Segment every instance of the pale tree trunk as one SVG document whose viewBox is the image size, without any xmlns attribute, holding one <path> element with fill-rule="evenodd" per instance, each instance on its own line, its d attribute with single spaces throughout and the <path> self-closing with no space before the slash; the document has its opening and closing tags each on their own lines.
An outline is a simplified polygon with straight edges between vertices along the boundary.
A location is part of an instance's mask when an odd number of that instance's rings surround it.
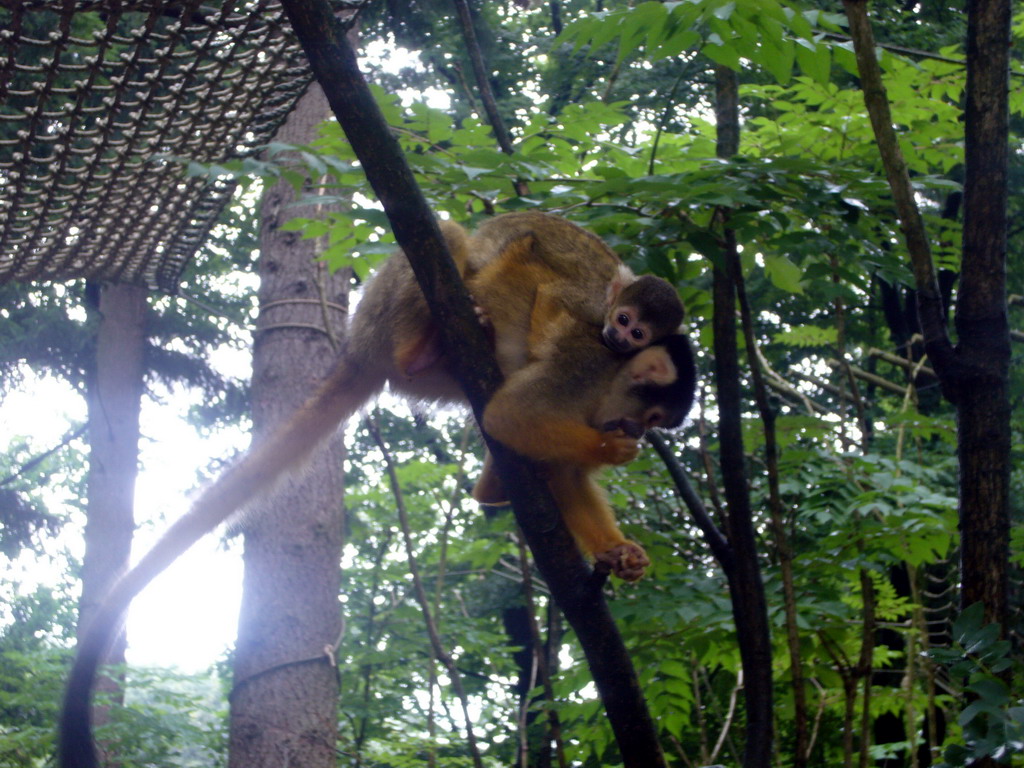
<svg viewBox="0 0 1024 768">
<path fill-rule="evenodd" d="M 336 765 L 338 681 L 332 653 L 342 628 L 339 602 L 341 549 L 343 540 L 343 445 L 340 434 L 316 453 L 305 471 L 284 481 L 274 494 L 245 518 L 245 574 L 231 698 L 229 764 L 233 768 L 327 767 Z M 254 441 L 259 441 L 273 426 L 285 420 L 309 396 L 336 359 L 335 339 L 342 331 L 347 294 L 347 278 L 332 275 L 315 259 L 314 242 L 279 228 L 292 217 L 314 215 L 313 211 L 287 207 L 295 196 L 286 182 L 269 189 L 261 207 L 260 316 L 254 347 L 252 393 Z M 330 113 L 322 92 L 315 86 L 303 97 L 276 140 L 304 144 L 314 138 L 316 125 Z"/>
<path fill-rule="evenodd" d="M 134 493 L 138 466 L 139 418 L 144 369 L 144 350 L 147 288 L 130 285 L 105 285 L 100 288 L 98 325 L 94 363 L 88 379 L 87 401 L 90 445 L 84 556 L 82 570 L 82 593 L 79 605 L 79 632 L 88 625 L 95 611 L 112 585 L 128 568 L 134 526 Z M 122 664 L 125 659 L 126 637 L 121 631 L 106 657 L 109 664 Z M 121 680 L 101 675 L 97 682 L 97 691 L 121 696 Z M 109 719 L 106 706 L 94 709 L 94 722 L 100 726 Z"/>
</svg>

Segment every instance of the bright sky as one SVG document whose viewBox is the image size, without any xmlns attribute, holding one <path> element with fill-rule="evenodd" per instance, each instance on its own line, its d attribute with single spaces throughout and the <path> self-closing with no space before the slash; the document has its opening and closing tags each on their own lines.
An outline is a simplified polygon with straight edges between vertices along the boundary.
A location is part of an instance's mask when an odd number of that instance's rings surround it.
<svg viewBox="0 0 1024 768">
<path fill-rule="evenodd" d="M 221 535 L 207 536 L 148 587 L 134 602 L 128 618 L 129 662 L 142 665 L 175 665 L 186 671 L 200 671 L 216 661 L 234 640 L 241 589 L 240 543 L 234 542 L 226 552 Z M 133 559 L 150 546 L 169 523 L 187 510 L 189 492 L 197 486 L 197 475 L 214 457 L 227 456 L 248 444 L 248 436 L 240 430 L 218 432 L 203 438 L 182 418 L 188 407 L 188 395 L 170 393 L 162 404 L 145 399 L 142 416 L 141 468 L 136 487 L 136 516 L 139 526 L 133 544 Z M 33 451 L 43 451 L 57 444 L 68 430 L 69 423 L 85 420 L 85 402 L 64 383 L 49 378 L 27 382 L 25 388 L 0 399 L 0 435 L 31 437 Z M 9 574 L 30 590 L 36 583 L 57 584 L 62 577 L 46 558 L 22 556 Z M 74 511 L 72 521 L 58 541 L 48 542 L 47 553 L 54 554 L 64 549 L 81 558 L 84 516 Z M 67 503 L 67 496 L 56 486 L 50 499 L 54 512 Z"/>
</svg>

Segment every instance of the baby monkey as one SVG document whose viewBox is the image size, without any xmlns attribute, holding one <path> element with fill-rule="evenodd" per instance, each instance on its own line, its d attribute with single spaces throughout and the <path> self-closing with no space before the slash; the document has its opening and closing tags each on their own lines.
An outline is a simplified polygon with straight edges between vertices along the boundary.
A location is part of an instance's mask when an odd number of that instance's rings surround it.
<svg viewBox="0 0 1024 768">
<path fill-rule="evenodd" d="M 595 327 L 607 348 L 623 354 L 641 349 L 678 330 L 685 313 L 676 289 L 664 279 L 652 276 L 637 277 L 599 237 L 562 218 L 538 212 L 518 212 L 498 216 L 483 223 L 471 238 L 469 258 L 472 274 L 466 279 L 469 290 L 496 332 L 496 355 L 505 375 L 521 367 L 548 338 L 563 331 L 567 322 L 576 321 Z"/>
</svg>

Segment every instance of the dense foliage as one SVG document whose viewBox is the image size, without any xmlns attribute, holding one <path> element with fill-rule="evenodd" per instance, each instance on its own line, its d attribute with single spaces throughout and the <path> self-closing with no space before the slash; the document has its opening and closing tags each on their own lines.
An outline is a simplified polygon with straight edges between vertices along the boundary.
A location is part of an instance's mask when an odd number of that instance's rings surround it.
<svg viewBox="0 0 1024 768">
<path fill-rule="evenodd" d="M 765 454 L 765 423 L 752 404 L 741 416 L 773 636 L 777 765 L 868 765 L 964 765 L 981 756 L 1024 765 L 1024 694 L 1018 653 L 972 610 L 958 615 L 955 421 L 920 350 L 908 262 L 856 80 L 856 68 L 841 16 L 788 2 L 703 0 L 673 3 L 478 4 L 474 18 L 498 106 L 515 142 L 512 154 L 500 150 L 480 109 L 465 43 L 450 3 L 371 4 L 361 32 L 368 51 L 383 40 L 422 53 L 399 71 L 368 59 L 383 107 L 435 209 L 468 225 L 497 212 L 533 208 L 560 213 L 600 233 L 634 269 L 663 275 L 679 287 L 705 372 L 710 371 L 710 269 L 722 258 L 723 226 L 731 227 L 741 247 L 744 286 L 754 322 L 753 346 L 741 338 L 748 368 L 759 367 L 770 390 L 779 450 L 778 503 L 773 503 Z M 348 472 L 348 529 L 342 600 L 347 624 L 336 651 L 342 683 L 339 765 L 470 765 L 462 709 L 432 647 L 410 582 L 410 556 L 426 578 L 431 616 L 456 664 L 486 765 L 551 765 L 545 746 L 554 738 L 572 766 L 615 766 L 618 754 L 580 653 L 530 571 L 507 511 L 480 512 L 466 497 L 478 465 L 479 441 L 468 423 L 444 413 L 427 419 L 398 410 L 373 414 L 395 461 L 411 537 L 403 534 L 380 448 L 362 424 L 353 434 Z M 644 545 L 655 565 L 638 586 L 611 585 L 613 608 L 636 663 L 670 765 L 741 764 L 743 682 L 726 580 L 653 450 L 607 477 L 609 492 L 628 533 Z M 956 303 L 962 171 L 962 13 L 950 5 L 879 3 L 873 9 L 895 121 L 951 303 Z M 308 236 L 328 237 L 323 256 L 333 268 L 352 266 L 361 278 L 391 249 L 386 224 L 338 127 L 330 122 L 315 145 L 301 148 L 302 168 L 269 159 L 190 172 L 323 180 L 310 193 L 344 206 L 324 219 L 292 222 Z M 61 637 L 23 646 L 10 623 L 2 644 L 0 765 L 34 765 L 44 753 L 31 741 L 53 712 L 25 716 L 23 657 L 44 675 Z M 716 392 L 706 382 L 688 427 L 668 439 L 721 526 Z M 152 701 L 128 731 L 139 741 L 120 764 L 195 765 L 196 724 Z M 715 158 L 713 64 L 739 70 L 742 125 L 739 154 L 729 161 Z M 1020 293 L 1021 240 L 1019 228 L 1009 234 L 1010 293 Z M 1011 221 L 1020 221 L 1020 156 L 1012 154 Z M 165 755 L 143 754 L 140 730 L 176 744 Z M 1024 565 L 1023 511 L 1015 500 L 1014 564 Z M 806 718 L 807 754 L 794 755 L 796 718 Z M 1014 128 L 1019 129 L 1024 92 L 1011 91 Z M 1020 570 L 1014 574 L 1015 629 L 1020 631 Z M 182 695 L 191 711 L 211 709 L 190 690 Z M 1011 390 L 1018 401 L 1023 383 L 1014 367 Z M 442 106 L 428 106 L 422 93 L 443 94 Z M 203 739 L 217 745 L 217 727 L 203 728 Z M 798 711 L 794 683 L 807 704 Z"/>
</svg>

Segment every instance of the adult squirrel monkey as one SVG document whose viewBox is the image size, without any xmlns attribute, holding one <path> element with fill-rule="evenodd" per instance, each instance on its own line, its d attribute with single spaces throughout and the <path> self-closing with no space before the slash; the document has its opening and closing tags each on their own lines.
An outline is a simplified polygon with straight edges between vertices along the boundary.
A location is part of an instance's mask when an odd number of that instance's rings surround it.
<svg viewBox="0 0 1024 768">
<path fill-rule="evenodd" d="M 440 224 L 451 254 L 492 326 L 507 382 L 488 409 L 490 430 L 511 448 L 551 462 L 551 485 L 578 540 L 599 559 L 618 559 L 613 570 L 625 578 L 638 578 L 647 562 L 643 551 L 623 538 L 591 475 L 597 465 L 627 461 L 636 454 L 636 439 L 652 422 L 677 423 L 685 416 L 693 386 L 692 358 L 687 341 L 681 358 L 674 336 L 631 357 L 619 353 L 620 342 L 602 343 L 601 321 L 617 309 L 631 318 L 620 326 L 638 345 L 664 335 L 638 292 L 626 303 L 622 297 L 636 281 L 599 239 L 559 218 L 535 214 L 514 214 L 489 221 L 472 239 L 456 224 Z M 404 255 L 400 252 L 384 262 L 366 288 L 350 324 L 339 360 L 315 394 L 283 425 L 249 451 L 201 493 L 191 507 L 114 587 L 100 606 L 80 642 L 65 697 L 60 736 L 61 765 L 66 768 L 95 765 L 90 726 L 90 694 L 97 669 L 133 597 L 193 543 L 254 499 L 266 493 L 280 477 L 302 465 L 320 443 L 386 385 L 415 401 L 463 402 L 464 396 L 448 369 L 425 301 Z M 520 440 L 517 430 L 534 430 L 553 435 L 550 452 L 541 451 L 537 439 Z M 513 417 L 519 397 L 526 408 Z M 611 287 L 611 282 L 622 275 L 623 286 Z M 591 287 L 577 291 L 574 280 Z M 501 279 L 513 281 L 502 292 Z"/>
<path fill-rule="evenodd" d="M 687 338 L 676 332 L 684 313 L 676 290 L 659 278 L 635 278 L 599 238 L 564 220 L 538 213 L 502 215 L 482 225 L 474 237 L 472 258 L 479 268 L 467 282 L 473 295 L 495 327 L 497 356 L 507 377 L 486 408 L 483 425 L 486 432 L 518 453 L 548 463 L 548 482 L 566 522 L 582 549 L 626 581 L 638 579 L 650 562 L 640 546 L 625 539 L 593 474 L 603 465 L 627 463 L 639 453 L 638 440 L 648 428 L 678 426 L 691 408 L 696 378 L 693 354 Z M 480 503 L 501 503 L 506 495 L 489 459 L 486 463 L 472 494 Z M 618 332 L 628 327 L 635 333 L 623 336 Z M 621 352 L 641 349 L 629 358 Z"/>
<path fill-rule="evenodd" d="M 521 454 L 546 463 L 548 483 L 566 523 L 583 551 L 609 566 L 612 573 L 627 581 L 639 580 L 650 561 L 641 546 L 626 539 L 618 527 L 615 516 L 593 474 L 604 465 L 623 464 L 637 457 L 639 438 L 651 427 L 671 428 L 680 425 L 692 406 L 696 377 L 694 357 L 687 336 L 675 333 L 625 359 L 608 349 L 591 333 L 588 325 L 575 321 L 552 339 L 542 356 L 510 375 L 485 408 L 483 427 L 489 435 Z M 473 495 L 483 502 L 487 493 L 497 493 L 490 467 L 486 466 Z"/>
<path fill-rule="evenodd" d="M 637 581 L 650 563 L 641 546 L 625 539 L 594 475 L 603 465 L 627 463 L 637 456 L 640 438 L 649 427 L 677 427 L 690 411 L 697 376 L 688 338 L 677 332 L 684 311 L 675 288 L 657 278 L 636 279 L 603 242 L 584 229 L 557 217 L 533 213 L 500 216 L 482 225 L 473 238 L 474 257 L 483 256 L 478 271 L 467 281 L 471 292 L 495 327 L 497 355 L 507 377 L 483 413 L 483 430 L 521 455 L 547 463 L 549 485 L 565 522 L 582 549 L 625 581 Z M 502 483 L 487 456 L 472 496 L 482 504 L 499 504 L 507 498 Z M 626 326 L 638 333 L 624 337 L 616 334 Z M 531 302 L 529 286 L 537 287 Z M 630 356 L 622 352 L 640 349 Z"/>
</svg>

